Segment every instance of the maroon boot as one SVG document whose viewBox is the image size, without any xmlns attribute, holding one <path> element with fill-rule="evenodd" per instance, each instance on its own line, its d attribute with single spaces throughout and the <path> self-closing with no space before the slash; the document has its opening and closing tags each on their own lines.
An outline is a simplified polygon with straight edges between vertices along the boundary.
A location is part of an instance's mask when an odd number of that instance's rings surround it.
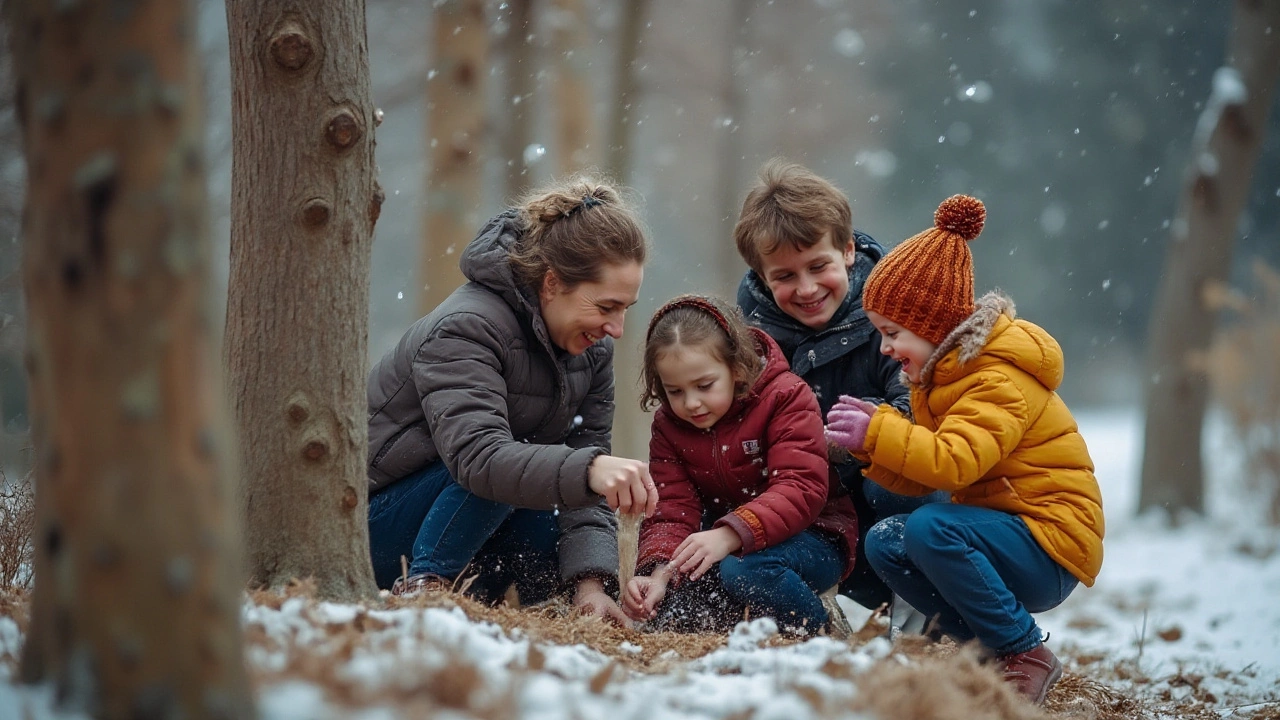
<svg viewBox="0 0 1280 720">
<path fill-rule="evenodd" d="M 1003 656 L 999 659 L 1003 663 L 1005 681 L 1014 685 L 1017 691 L 1036 705 L 1042 705 L 1049 690 L 1062 676 L 1062 666 L 1056 656 L 1042 643 L 1032 649 L 1024 652 Z"/>
</svg>

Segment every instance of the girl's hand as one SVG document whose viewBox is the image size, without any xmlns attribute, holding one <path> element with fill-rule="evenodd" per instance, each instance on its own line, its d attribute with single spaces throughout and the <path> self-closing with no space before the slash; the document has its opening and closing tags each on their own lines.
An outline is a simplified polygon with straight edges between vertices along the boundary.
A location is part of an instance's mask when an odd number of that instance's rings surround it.
<svg viewBox="0 0 1280 720">
<path fill-rule="evenodd" d="M 605 591 L 602 582 L 595 578 L 585 578 L 578 583 L 572 603 L 586 614 L 613 622 L 622 627 L 631 627 L 631 621 L 622 611 L 617 604 Z"/>
<path fill-rule="evenodd" d="M 651 619 L 656 615 L 656 608 L 664 598 L 667 590 L 669 575 L 665 573 L 655 572 L 654 576 L 638 576 L 631 579 L 623 593 L 622 606 L 626 615 L 635 620 L 640 621 Z"/>
<path fill-rule="evenodd" d="M 825 434 L 828 441 L 853 452 L 858 452 L 864 449 L 865 439 L 870 423 L 871 417 L 878 409 L 868 402 L 847 396 L 841 396 L 839 400 L 828 413 Z"/>
<path fill-rule="evenodd" d="M 677 547 L 669 566 L 683 574 L 687 574 L 691 580 L 697 580 L 713 566 L 741 547 L 742 543 L 736 532 L 727 527 L 719 527 L 709 530 L 691 534 Z"/>
<path fill-rule="evenodd" d="M 611 508 L 625 514 L 643 513 L 647 518 L 655 514 L 658 494 L 646 462 L 607 455 L 600 455 L 593 460 L 588 469 L 588 485 L 591 490 L 603 496 Z"/>
</svg>

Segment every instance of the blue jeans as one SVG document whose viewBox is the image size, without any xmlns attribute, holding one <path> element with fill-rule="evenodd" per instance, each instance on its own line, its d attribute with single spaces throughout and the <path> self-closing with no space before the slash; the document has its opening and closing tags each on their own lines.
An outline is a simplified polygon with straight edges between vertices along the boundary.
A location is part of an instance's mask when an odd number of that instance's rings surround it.
<svg viewBox="0 0 1280 720">
<path fill-rule="evenodd" d="M 839 582 L 846 560 L 836 537 L 814 530 L 806 530 L 778 544 L 740 557 L 728 556 L 718 564 L 722 585 L 729 598 L 750 608 L 752 617 L 772 616 L 782 628 L 805 628 L 811 633 L 817 632 L 827 624 L 828 615 L 817 595 Z"/>
<path fill-rule="evenodd" d="M 939 491 L 922 496 L 909 496 L 893 493 L 871 480 L 863 478 L 860 484 L 861 494 L 852 491 L 850 495 L 858 515 L 860 540 L 857 547 L 854 568 L 851 574 L 841 583 L 839 592 L 866 608 L 873 610 L 891 601 L 892 597 L 889 589 L 868 563 L 865 554 L 866 534 L 880 520 L 894 515 L 907 514 L 926 504 L 949 501 L 950 494 L 945 491 Z"/>
<path fill-rule="evenodd" d="M 376 582 L 380 588 L 388 588 L 401 573 L 401 557 L 406 555 L 409 575 L 426 573 L 455 581 L 470 565 L 470 573 L 477 576 L 469 592 L 489 602 L 500 599 L 508 586 L 515 581 L 522 603 L 534 603 L 550 596 L 558 582 L 558 527 L 553 512 L 522 509 L 475 496 L 453 480 L 443 462 L 436 461 L 418 472 L 397 481 L 369 496 L 369 525 L 371 556 Z"/>
<path fill-rule="evenodd" d="M 1045 553 L 1021 518 L 1001 511 L 950 503 L 926 504 L 908 515 L 895 515 L 876 524 L 866 536 L 866 553 L 871 565 L 892 590 L 929 618 L 935 618 L 941 630 L 962 642 L 974 638 L 999 655 L 1028 651 L 1041 643 L 1041 632 L 1030 614 L 1055 608 L 1074 590 L 1079 580 Z"/>
</svg>

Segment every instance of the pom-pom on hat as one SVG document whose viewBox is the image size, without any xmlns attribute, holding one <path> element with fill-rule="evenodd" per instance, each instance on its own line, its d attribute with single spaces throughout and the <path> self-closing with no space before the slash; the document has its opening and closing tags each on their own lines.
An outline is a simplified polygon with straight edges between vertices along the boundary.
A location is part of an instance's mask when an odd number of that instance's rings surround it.
<svg viewBox="0 0 1280 720">
<path fill-rule="evenodd" d="M 904 241 L 877 263 L 864 286 L 863 308 L 877 313 L 936 345 L 941 343 L 951 331 L 974 312 L 972 255 L 967 243 L 979 235 L 985 223 L 986 211 L 981 201 L 967 195 L 955 195 L 942 202 L 935 213 L 933 227 Z"/>
</svg>

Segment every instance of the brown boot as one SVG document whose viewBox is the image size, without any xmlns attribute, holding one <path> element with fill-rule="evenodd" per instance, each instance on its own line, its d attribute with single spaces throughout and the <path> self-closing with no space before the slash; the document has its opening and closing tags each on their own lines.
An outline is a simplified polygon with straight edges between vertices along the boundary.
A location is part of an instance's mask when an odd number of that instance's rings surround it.
<svg viewBox="0 0 1280 720">
<path fill-rule="evenodd" d="M 422 573 L 404 577 L 400 577 L 395 580 L 390 590 L 392 595 L 403 597 L 413 597 L 427 592 L 440 591 L 449 591 L 452 587 L 452 582 L 440 576 L 427 573 Z"/>
<path fill-rule="evenodd" d="M 1062 666 L 1056 656 L 1042 643 L 1033 649 L 1020 653 L 1003 656 L 999 658 L 1004 667 L 1004 679 L 1014 685 L 1018 692 L 1035 704 L 1041 706 L 1050 688 L 1061 678 Z"/>
</svg>

